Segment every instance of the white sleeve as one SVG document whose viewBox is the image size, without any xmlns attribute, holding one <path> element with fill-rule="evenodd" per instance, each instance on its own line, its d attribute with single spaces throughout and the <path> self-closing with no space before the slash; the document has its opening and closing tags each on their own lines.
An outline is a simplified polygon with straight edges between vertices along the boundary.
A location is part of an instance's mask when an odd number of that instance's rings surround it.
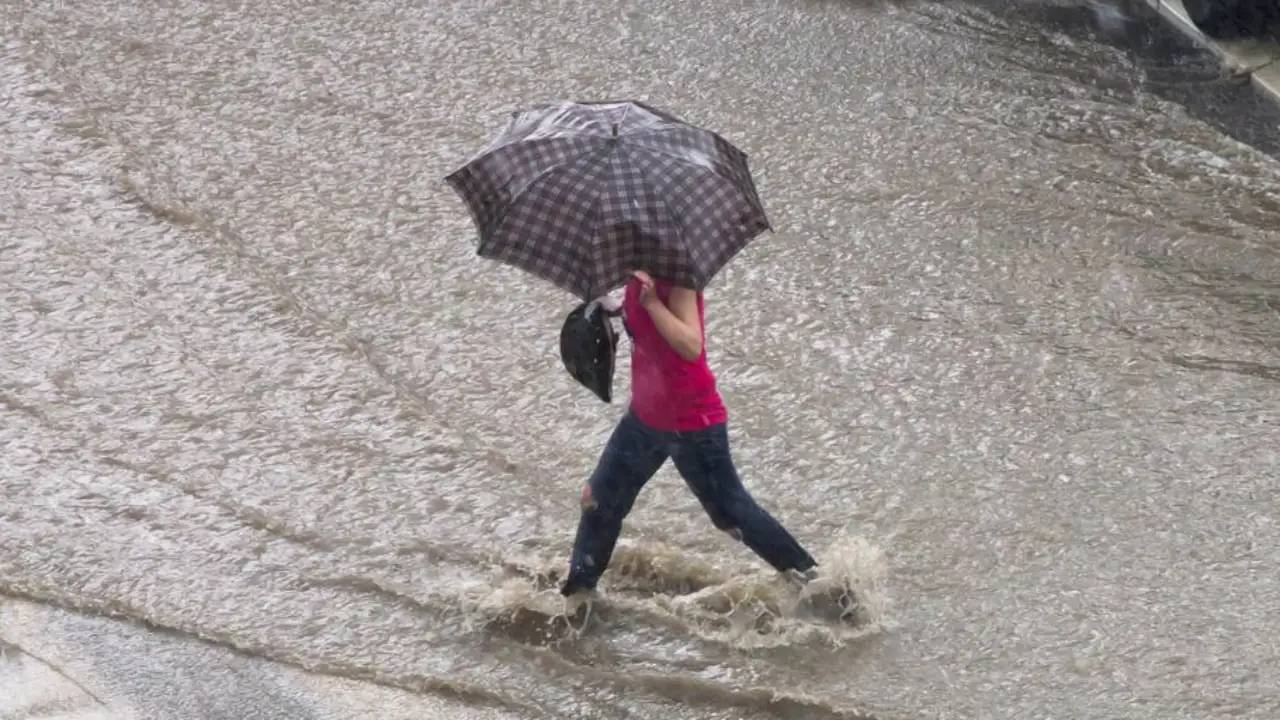
<svg viewBox="0 0 1280 720">
<path fill-rule="evenodd" d="M 617 313 L 622 307 L 622 300 L 610 295 L 604 295 L 596 300 L 605 311 L 611 313 Z"/>
</svg>

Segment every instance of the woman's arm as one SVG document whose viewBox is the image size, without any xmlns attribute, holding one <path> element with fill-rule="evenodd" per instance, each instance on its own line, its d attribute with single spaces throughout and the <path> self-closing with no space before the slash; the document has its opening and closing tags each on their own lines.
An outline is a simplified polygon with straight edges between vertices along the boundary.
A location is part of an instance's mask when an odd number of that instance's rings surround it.
<svg viewBox="0 0 1280 720">
<path fill-rule="evenodd" d="M 644 304 L 661 336 L 681 357 L 690 362 L 694 362 L 701 356 L 703 349 L 702 329 L 697 306 L 697 293 L 691 289 L 680 287 L 673 287 L 665 304 L 650 287 L 645 297 Z"/>
</svg>

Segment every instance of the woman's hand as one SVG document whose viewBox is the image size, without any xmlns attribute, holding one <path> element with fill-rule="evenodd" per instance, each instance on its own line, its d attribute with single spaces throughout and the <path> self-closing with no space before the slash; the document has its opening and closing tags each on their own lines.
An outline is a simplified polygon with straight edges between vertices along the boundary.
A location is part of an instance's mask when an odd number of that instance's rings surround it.
<svg viewBox="0 0 1280 720">
<path fill-rule="evenodd" d="M 672 288 L 668 301 L 664 302 L 658 295 L 653 278 L 643 271 L 633 271 L 633 275 L 641 284 L 639 299 L 662 337 L 687 362 L 695 362 L 701 356 L 703 349 L 701 318 L 698 309 L 698 295 L 694 290 L 677 286 Z"/>
<path fill-rule="evenodd" d="M 646 272 L 642 270 L 634 270 L 633 275 L 641 284 L 639 299 L 642 306 L 649 310 L 653 302 L 660 302 L 655 287 L 655 283 L 652 277 Z"/>
</svg>

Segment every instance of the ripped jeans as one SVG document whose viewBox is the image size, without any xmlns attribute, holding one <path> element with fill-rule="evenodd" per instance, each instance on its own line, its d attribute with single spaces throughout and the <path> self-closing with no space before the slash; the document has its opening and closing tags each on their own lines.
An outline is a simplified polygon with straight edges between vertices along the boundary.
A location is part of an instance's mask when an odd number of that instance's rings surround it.
<svg viewBox="0 0 1280 720">
<path fill-rule="evenodd" d="M 744 487 L 732 461 L 726 424 L 722 424 L 694 432 L 664 432 L 648 427 L 629 411 L 620 421 L 609 440 L 595 470 L 583 492 L 581 514 L 568 576 L 560 591 L 565 595 L 594 588 L 610 561 L 623 523 L 641 489 L 670 457 L 716 527 L 738 539 L 779 572 L 795 569 L 802 572 L 816 566 L 815 560 L 780 523 L 761 507 Z"/>
</svg>

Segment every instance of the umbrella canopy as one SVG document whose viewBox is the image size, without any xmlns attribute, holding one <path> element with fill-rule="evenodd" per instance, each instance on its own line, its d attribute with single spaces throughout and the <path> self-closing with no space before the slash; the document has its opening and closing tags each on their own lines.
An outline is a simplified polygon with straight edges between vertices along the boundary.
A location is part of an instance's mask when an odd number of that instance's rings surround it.
<svg viewBox="0 0 1280 720">
<path fill-rule="evenodd" d="M 716 133 L 686 123 L 664 111 L 632 101 L 589 103 L 565 102 L 513 113 L 504 131 L 477 156 L 445 179 L 468 206 L 479 233 L 478 255 L 516 267 L 551 282 L 587 301 L 625 284 L 632 270 L 642 269 L 659 278 L 701 291 L 728 261 L 770 225 L 758 195 L 744 153 Z"/>
</svg>

